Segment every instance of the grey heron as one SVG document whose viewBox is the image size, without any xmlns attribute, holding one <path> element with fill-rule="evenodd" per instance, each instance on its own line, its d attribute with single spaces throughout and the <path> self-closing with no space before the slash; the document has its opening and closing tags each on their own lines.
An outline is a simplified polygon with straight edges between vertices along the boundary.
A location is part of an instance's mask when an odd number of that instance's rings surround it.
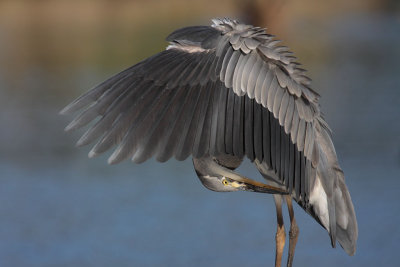
<svg viewBox="0 0 400 267">
<path fill-rule="evenodd" d="M 115 75 L 92 89 L 64 108 L 60 113 L 67 114 L 83 110 L 65 129 L 73 130 L 94 122 L 78 141 L 76 145 L 81 146 L 97 141 L 88 156 L 93 157 L 117 146 L 107 162 L 114 164 L 128 158 L 137 163 L 141 163 L 153 156 L 162 163 L 173 157 L 182 161 L 192 155 L 195 170 L 202 184 L 209 189 L 219 192 L 240 190 L 274 194 L 277 218 L 275 266 L 280 266 L 286 236 L 282 215 L 282 203 L 286 201 L 290 218 L 288 265 L 291 267 L 299 231 L 293 212 L 292 198 L 329 233 L 333 248 L 337 241 L 349 255 L 355 254 L 358 229 L 354 208 L 332 143 L 330 130 L 320 111 L 319 96 L 310 86 L 310 81 L 292 53 L 263 28 L 242 24 L 234 19 L 214 19 L 212 26 L 192 26 L 179 29 L 171 33 L 167 38 L 170 44 L 165 50 L 142 61 Z M 252 162 L 269 184 L 260 183 L 235 172 L 245 156 Z"/>
</svg>

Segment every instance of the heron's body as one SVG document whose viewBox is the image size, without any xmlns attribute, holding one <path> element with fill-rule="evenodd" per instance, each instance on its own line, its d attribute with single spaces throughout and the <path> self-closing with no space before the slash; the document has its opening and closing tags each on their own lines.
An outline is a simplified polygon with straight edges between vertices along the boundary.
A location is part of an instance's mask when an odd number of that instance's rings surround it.
<svg viewBox="0 0 400 267">
<path fill-rule="evenodd" d="M 218 191 L 229 191 L 244 190 L 271 193 L 288 194 L 287 200 L 292 223 L 291 231 L 295 232 L 296 228 L 291 203 L 292 198 L 328 231 L 333 245 L 338 241 L 349 255 L 353 255 L 356 249 L 357 225 L 354 209 L 339 166 L 328 126 L 322 117 L 318 101 L 319 95 L 309 87 L 310 81 L 286 47 L 277 46 L 278 42 L 262 28 L 245 25 L 229 19 L 215 20 L 213 26 L 197 26 L 180 29 L 172 33 L 167 39 L 170 43 L 167 49 L 135 65 L 107 80 L 76 100 L 64 109 L 64 114 L 91 105 L 66 128 L 75 129 L 83 126 L 100 116 L 99 120 L 77 142 L 81 146 L 100 138 L 89 154 L 95 156 L 117 145 L 116 149 L 109 159 L 109 163 L 117 163 L 129 157 L 135 162 L 140 163 L 153 156 L 160 161 L 165 161 L 173 156 L 181 161 L 192 155 L 197 174 L 207 188 Z M 234 172 L 245 156 L 252 161 L 271 186 L 260 185 Z M 279 227 L 279 212 L 282 199 L 280 195 L 275 195 L 277 206 Z"/>
</svg>

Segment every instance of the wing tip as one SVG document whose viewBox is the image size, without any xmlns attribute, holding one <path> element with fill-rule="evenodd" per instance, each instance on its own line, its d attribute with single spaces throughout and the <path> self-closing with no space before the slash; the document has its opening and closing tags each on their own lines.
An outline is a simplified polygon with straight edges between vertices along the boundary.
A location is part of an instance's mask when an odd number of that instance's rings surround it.
<svg viewBox="0 0 400 267">
<path fill-rule="evenodd" d="M 75 120 L 71 122 L 64 128 L 64 131 L 67 132 L 74 130 L 76 126 L 76 122 Z"/>
<path fill-rule="evenodd" d="M 107 162 L 109 165 L 113 165 L 116 164 L 115 159 L 115 157 L 110 156 L 107 161 Z"/>
<path fill-rule="evenodd" d="M 114 165 L 120 162 L 125 159 L 125 158 L 121 156 L 121 150 L 117 148 L 108 159 L 107 162 L 110 165 Z"/>
<path fill-rule="evenodd" d="M 81 147 L 87 145 L 89 143 L 85 135 L 83 135 L 76 143 L 76 147 Z"/>
<path fill-rule="evenodd" d="M 96 153 L 93 149 L 88 153 L 88 157 L 91 158 L 93 158 L 99 155 L 100 154 Z"/>
<path fill-rule="evenodd" d="M 70 103 L 57 113 L 60 115 L 68 115 L 73 113 L 77 110 L 77 106 L 75 105 L 77 105 L 79 101 L 77 101 L 81 98 L 79 98 L 74 101 Z"/>
<path fill-rule="evenodd" d="M 66 106 L 61 110 L 60 110 L 58 114 L 61 115 L 67 115 L 72 113 L 74 111 L 70 111 L 72 110 L 72 105 L 73 107 L 74 102 L 71 103 Z"/>
<path fill-rule="evenodd" d="M 67 106 L 65 107 L 57 113 L 60 115 L 68 115 L 69 113 L 69 107 Z"/>
<path fill-rule="evenodd" d="M 347 249 L 347 251 L 345 248 L 346 253 L 350 256 L 354 256 L 356 252 L 356 246 L 355 245 L 352 247 Z"/>
</svg>

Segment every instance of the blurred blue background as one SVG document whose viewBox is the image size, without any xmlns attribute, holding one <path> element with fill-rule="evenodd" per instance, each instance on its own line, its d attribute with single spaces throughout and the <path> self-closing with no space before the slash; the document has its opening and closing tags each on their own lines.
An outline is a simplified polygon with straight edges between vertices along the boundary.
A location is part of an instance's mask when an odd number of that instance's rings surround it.
<svg viewBox="0 0 400 267">
<path fill-rule="evenodd" d="M 349 258 L 340 247 L 332 250 L 328 234 L 315 221 L 296 206 L 296 213 L 300 234 L 294 261 L 294 266 L 397 266 L 400 235 L 400 68 L 400 6 L 397 0 L 277 1 L 244 1 L 234 0 L 212 1 L 159 0 L 137 1 L 66 1 L 22 1 L 2 0 L 0 7 L 0 266 L 273 266 L 276 222 L 272 196 L 247 193 L 215 193 L 204 188 L 197 179 L 190 160 L 179 162 L 174 160 L 161 164 L 151 160 L 139 166 L 128 162 L 113 166 L 106 165 L 107 155 L 89 160 L 86 155 L 90 148 L 75 149 L 74 144 L 83 131 L 67 134 L 62 131 L 71 118 L 57 115 L 60 109 L 79 95 L 111 75 L 166 47 L 165 37 L 173 30 L 186 25 L 210 24 L 210 18 L 230 16 L 264 27 L 284 41 L 309 71 L 313 88 L 322 94 L 321 105 L 333 132 L 337 151 L 355 207 L 359 225 L 358 249 L 355 256 Z M 238 171 L 252 178 L 261 178 L 248 160 Z"/>
</svg>

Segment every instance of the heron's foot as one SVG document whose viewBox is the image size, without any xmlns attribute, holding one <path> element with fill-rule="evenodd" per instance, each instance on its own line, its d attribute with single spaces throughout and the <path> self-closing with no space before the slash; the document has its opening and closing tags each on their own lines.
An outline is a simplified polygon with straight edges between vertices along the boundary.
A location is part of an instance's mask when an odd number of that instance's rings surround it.
<svg viewBox="0 0 400 267">
<path fill-rule="evenodd" d="M 293 218 L 290 229 L 289 234 L 289 248 L 287 264 L 288 267 L 291 267 L 293 262 L 294 255 L 299 233 L 299 229 L 297 225 L 296 220 Z"/>
<path fill-rule="evenodd" d="M 278 225 L 276 236 L 276 252 L 275 263 L 275 267 L 279 267 L 281 266 L 283 250 L 284 248 L 286 236 L 284 225 L 280 226 Z"/>
</svg>

